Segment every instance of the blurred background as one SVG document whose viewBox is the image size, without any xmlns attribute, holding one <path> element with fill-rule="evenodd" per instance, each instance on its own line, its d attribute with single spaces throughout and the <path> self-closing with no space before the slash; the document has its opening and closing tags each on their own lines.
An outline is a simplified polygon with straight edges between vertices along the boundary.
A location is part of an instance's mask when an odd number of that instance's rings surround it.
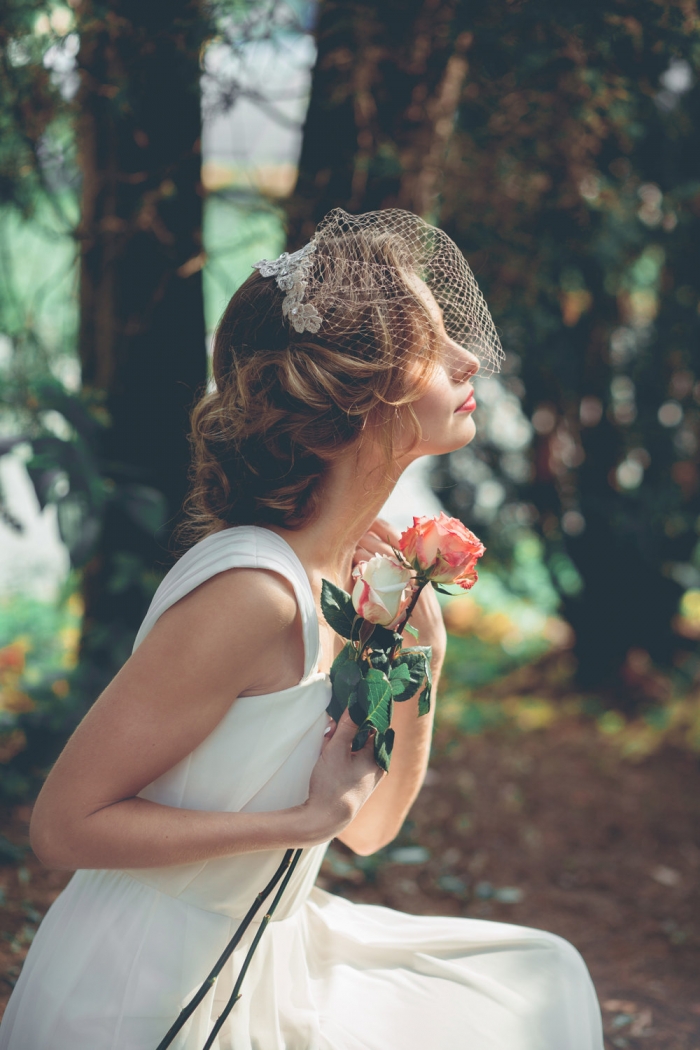
<svg viewBox="0 0 700 1050">
<path fill-rule="evenodd" d="M 465 449 L 411 467 L 384 510 L 399 525 L 442 508 L 464 520 L 488 546 L 474 591 L 444 599 L 449 645 L 427 782 L 397 842 L 371 858 L 356 858 L 339 845 L 330 849 L 320 881 L 334 892 L 411 911 L 469 915 L 548 928 L 571 939 L 586 957 L 601 998 L 609 1047 L 700 1048 L 700 490 L 698 464 L 700 429 L 700 18 L 696 0 L 488 0 L 477 6 L 461 0 L 211 0 L 0 1 L 0 814 L 0 969 L 6 998 L 43 911 L 66 881 L 62 874 L 42 871 L 26 845 L 31 802 L 67 736 L 127 657 L 151 597 L 173 560 L 170 541 L 186 489 L 188 409 L 208 383 L 211 337 L 223 308 L 255 261 L 304 244 L 328 209 L 408 208 L 446 229 L 464 251 L 490 306 L 507 356 L 501 374 L 477 381 L 476 440 Z"/>
</svg>

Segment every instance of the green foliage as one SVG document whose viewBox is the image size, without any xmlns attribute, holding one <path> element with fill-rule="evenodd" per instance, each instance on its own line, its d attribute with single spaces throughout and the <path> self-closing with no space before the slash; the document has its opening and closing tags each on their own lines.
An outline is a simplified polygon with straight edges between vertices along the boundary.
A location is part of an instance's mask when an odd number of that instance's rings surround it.
<svg viewBox="0 0 700 1050">
<path fill-rule="evenodd" d="M 72 22 L 70 8 L 57 8 L 40 0 L 3 0 L 0 4 L 0 203 L 12 202 L 26 215 L 34 210 L 39 195 L 51 190 L 48 180 L 51 164 L 65 137 L 65 127 L 60 123 L 68 105 L 60 90 L 60 83 L 52 71 L 52 63 L 45 60 L 49 48 L 62 49 Z"/>
<path fill-rule="evenodd" d="M 55 379 L 32 379 L 22 382 L 7 380 L 0 386 L 0 405 L 21 418 L 23 430 L 0 443 L 0 456 L 20 444 L 30 445 L 32 454 L 25 464 L 41 509 L 50 504 L 56 504 L 59 533 L 69 552 L 73 568 L 83 566 L 91 557 L 100 534 L 106 507 L 110 504 L 118 506 L 137 528 L 150 535 L 158 535 L 166 520 L 166 509 L 162 494 L 151 487 L 132 481 L 116 482 L 106 477 L 106 465 L 101 461 L 99 435 L 106 425 L 100 398 L 89 391 L 72 394 Z M 52 414 L 52 424 L 56 428 L 55 417 L 61 417 L 63 437 L 46 428 L 47 414 Z"/>
</svg>

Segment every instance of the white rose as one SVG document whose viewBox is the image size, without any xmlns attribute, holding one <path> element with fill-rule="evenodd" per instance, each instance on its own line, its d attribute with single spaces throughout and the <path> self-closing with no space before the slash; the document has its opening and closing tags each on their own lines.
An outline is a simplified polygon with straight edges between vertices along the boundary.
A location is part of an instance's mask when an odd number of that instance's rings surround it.
<svg viewBox="0 0 700 1050">
<path fill-rule="evenodd" d="M 376 553 L 369 561 L 359 562 L 353 571 L 353 577 L 356 581 L 352 593 L 352 602 L 357 613 L 364 619 L 372 623 L 388 626 L 394 625 L 398 621 L 408 605 L 411 597 L 411 589 L 408 585 L 413 576 L 412 570 L 402 567 L 394 558 Z"/>
</svg>

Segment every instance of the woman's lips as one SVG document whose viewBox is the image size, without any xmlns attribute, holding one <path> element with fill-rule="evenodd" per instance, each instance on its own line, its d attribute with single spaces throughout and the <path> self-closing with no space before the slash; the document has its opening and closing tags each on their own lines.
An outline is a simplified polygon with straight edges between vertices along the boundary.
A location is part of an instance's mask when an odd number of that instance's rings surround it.
<svg viewBox="0 0 700 1050">
<path fill-rule="evenodd" d="M 473 392 L 469 396 L 467 400 L 455 411 L 458 412 L 470 412 L 474 411 L 476 407 L 476 403 Z"/>
</svg>

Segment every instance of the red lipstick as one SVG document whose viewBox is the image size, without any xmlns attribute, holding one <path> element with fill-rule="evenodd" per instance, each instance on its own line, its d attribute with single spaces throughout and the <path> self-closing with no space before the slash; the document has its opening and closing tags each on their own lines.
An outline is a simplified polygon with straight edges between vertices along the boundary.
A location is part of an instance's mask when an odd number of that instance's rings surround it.
<svg viewBox="0 0 700 1050">
<path fill-rule="evenodd" d="M 476 406 L 476 402 L 474 397 L 474 393 L 472 392 L 467 399 L 455 412 L 471 412 L 475 410 Z"/>
</svg>

